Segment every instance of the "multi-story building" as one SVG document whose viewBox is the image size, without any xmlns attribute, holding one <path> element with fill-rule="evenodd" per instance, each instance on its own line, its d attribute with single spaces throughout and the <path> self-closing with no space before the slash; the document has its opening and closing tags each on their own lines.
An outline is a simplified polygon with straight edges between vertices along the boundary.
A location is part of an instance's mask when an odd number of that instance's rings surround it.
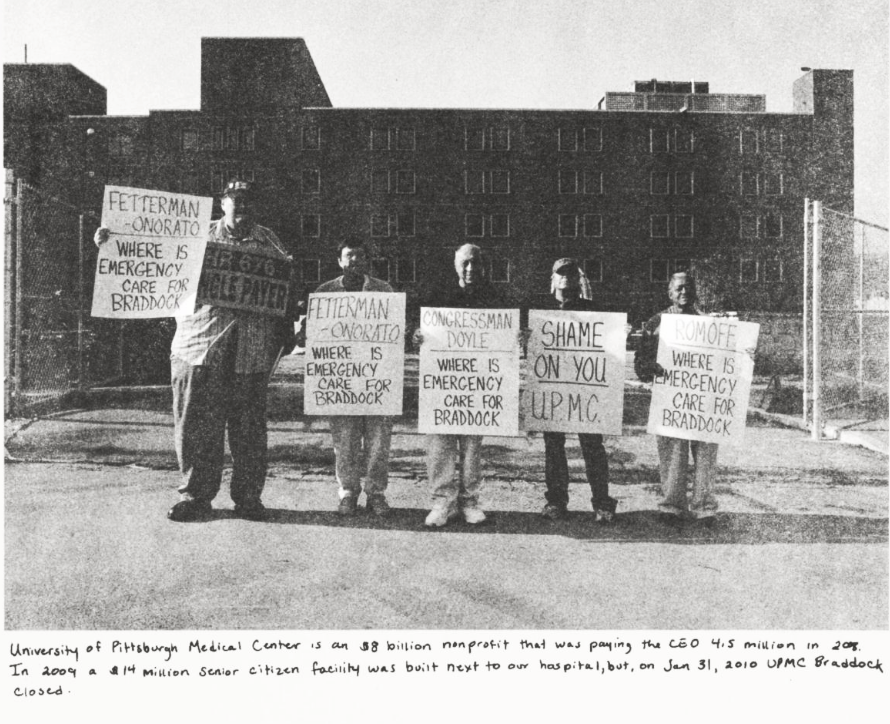
<svg viewBox="0 0 890 724">
<path fill-rule="evenodd" d="M 477 243 L 488 251 L 491 277 L 523 305 L 548 292 L 551 261 L 565 255 L 581 259 L 605 309 L 626 310 L 635 324 L 665 305 L 665 284 L 674 270 L 696 269 L 706 305 L 741 311 L 798 311 L 801 299 L 803 198 L 817 198 L 841 212 L 853 212 L 853 71 L 812 69 L 794 84 L 792 113 L 767 113 L 764 96 L 709 93 L 708 83 L 638 82 L 633 93 L 608 93 L 596 108 L 560 111 L 333 108 L 302 39 L 202 39 L 201 108 L 196 111 L 151 111 L 148 116 L 114 117 L 104 114 L 104 89 L 81 75 L 69 80 L 84 99 L 83 105 L 58 103 L 59 112 L 34 121 L 31 100 L 61 94 L 50 66 L 5 65 L 5 83 L 30 89 L 6 100 L 6 157 L 33 179 L 83 208 L 98 208 L 106 182 L 215 196 L 228 177 L 238 174 L 256 180 L 264 189 L 263 219 L 291 248 L 306 287 L 336 275 L 335 247 L 343 238 L 359 236 L 375 243 L 375 273 L 416 300 L 428 288 L 451 282 L 452 250 L 463 242 Z M 37 146 L 20 145 L 24 126 L 9 125 L 9 119 L 29 118 L 45 132 Z"/>
</svg>

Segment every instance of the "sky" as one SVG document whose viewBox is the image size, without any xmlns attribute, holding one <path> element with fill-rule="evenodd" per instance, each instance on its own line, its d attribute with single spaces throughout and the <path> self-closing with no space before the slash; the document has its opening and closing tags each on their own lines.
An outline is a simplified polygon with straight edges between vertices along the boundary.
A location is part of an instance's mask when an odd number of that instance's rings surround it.
<svg viewBox="0 0 890 724">
<path fill-rule="evenodd" d="M 71 63 L 106 87 L 110 115 L 145 115 L 149 109 L 197 109 L 200 101 L 200 37 L 304 37 L 334 107 L 426 107 L 573 109 L 594 108 L 606 91 L 632 90 L 633 80 L 651 79 L 708 81 L 712 92 L 766 94 L 768 112 L 791 112 L 791 86 L 803 67 L 854 69 L 856 216 L 888 226 L 888 4 L 885 0 L 514 0 L 112 0 L 7 0 L 4 5 L 3 62 L 23 62 L 26 43 L 29 63 Z"/>
</svg>

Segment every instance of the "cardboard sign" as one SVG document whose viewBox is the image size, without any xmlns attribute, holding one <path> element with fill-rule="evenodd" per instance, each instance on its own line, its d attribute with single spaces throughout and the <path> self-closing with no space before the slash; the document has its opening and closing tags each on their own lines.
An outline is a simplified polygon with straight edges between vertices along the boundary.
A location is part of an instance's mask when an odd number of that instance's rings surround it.
<svg viewBox="0 0 890 724">
<path fill-rule="evenodd" d="M 523 425 L 526 430 L 620 435 L 622 431 L 625 369 L 626 313 L 530 310 L 529 315 L 530 338 L 528 346 L 526 386 L 522 394 Z"/>
<path fill-rule="evenodd" d="M 402 415 L 404 362 L 405 294 L 372 292 L 310 293 L 306 320 L 307 328 L 304 411 L 308 415 Z"/>
<path fill-rule="evenodd" d="M 737 444 L 743 439 L 754 364 L 750 351 L 756 348 L 760 325 L 727 318 L 674 314 L 665 314 L 661 317 L 657 362 L 665 372 L 655 376 L 647 432 L 664 436 L 726 444 Z"/>
<path fill-rule="evenodd" d="M 252 248 L 246 249 L 230 244 L 207 242 L 197 298 L 197 303 L 236 309 L 274 316 L 282 316 L 286 314 L 290 288 L 291 262 L 276 251 Z"/>
<path fill-rule="evenodd" d="M 91 314 L 95 317 L 134 319 L 171 317 L 181 312 L 193 311 L 206 241 L 209 231 L 213 199 L 137 188 L 105 186 L 101 226 L 110 229 L 110 239 L 99 248 Z"/>
<path fill-rule="evenodd" d="M 419 410 L 418 429 L 420 433 L 514 436 L 518 433 L 519 366 L 519 311 L 514 309 L 460 309 L 423 307 L 421 311 L 421 331 L 423 338 L 419 361 Z"/>
</svg>

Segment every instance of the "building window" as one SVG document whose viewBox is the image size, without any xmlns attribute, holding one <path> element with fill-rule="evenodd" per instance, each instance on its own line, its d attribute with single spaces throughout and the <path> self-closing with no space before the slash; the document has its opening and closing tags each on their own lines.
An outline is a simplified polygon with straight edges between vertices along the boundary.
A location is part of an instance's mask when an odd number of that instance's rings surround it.
<svg viewBox="0 0 890 724">
<path fill-rule="evenodd" d="M 390 267 L 389 260 L 384 258 L 376 258 L 372 260 L 372 276 L 380 280 L 388 281 L 390 277 Z"/>
<path fill-rule="evenodd" d="M 413 237 L 415 234 L 415 214 L 413 210 L 399 212 L 396 216 L 396 232 L 398 236 L 409 237 Z"/>
<path fill-rule="evenodd" d="M 693 195 L 694 191 L 694 172 L 675 172 L 675 193 L 679 195 Z"/>
<path fill-rule="evenodd" d="M 465 193 L 470 194 L 481 194 L 485 193 L 500 194 L 510 194 L 510 172 L 506 170 L 481 171 L 477 170 L 467 170 L 464 172 L 465 178 Z"/>
<path fill-rule="evenodd" d="M 750 258 L 742 258 L 740 261 L 740 282 L 757 282 L 757 263 L 756 259 Z"/>
<path fill-rule="evenodd" d="M 316 214 L 301 214 L 301 232 L 304 237 L 320 237 L 320 215 Z"/>
<path fill-rule="evenodd" d="M 134 140 L 132 134 L 118 132 L 111 135 L 108 141 L 108 151 L 111 156 L 132 156 L 134 152 Z"/>
<path fill-rule="evenodd" d="M 583 173 L 583 193 L 589 195 L 603 195 L 603 173 L 598 171 L 585 170 Z"/>
<path fill-rule="evenodd" d="M 783 134 L 781 131 L 774 129 L 768 129 L 763 131 L 763 139 L 764 151 L 769 154 L 778 155 L 782 154 L 783 150 Z"/>
<path fill-rule="evenodd" d="M 469 170 L 465 170 L 464 174 L 465 178 L 465 194 L 482 194 L 485 190 L 485 171 Z"/>
<path fill-rule="evenodd" d="M 756 238 L 758 235 L 758 218 L 756 214 L 742 214 L 740 217 L 740 236 L 743 238 Z"/>
<path fill-rule="evenodd" d="M 669 184 L 670 174 L 666 172 L 652 172 L 650 178 L 650 194 L 655 195 L 667 195 L 669 192 Z"/>
<path fill-rule="evenodd" d="M 694 217 L 691 215 L 677 215 L 675 218 L 675 238 L 692 238 L 694 235 Z"/>
<path fill-rule="evenodd" d="M 583 129 L 584 139 L 584 150 L 587 152 L 598 152 L 602 151 L 602 128 L 597 126 L 598 127 L 587 127 Z"/>
<path fill-rule="evenodd" d="M 472 213 L 465 214 L 465 234 L 469 237 L 480 237 L 484 236 L 484 217 L 482 214 Z"/>
<path fill-rule="evenodd" d="M 652 259 L 650 262 L 650 282 L 666 282 L 670 280 L 669 260 L 665 259 Z"/>
<path fill-rule="evenodd" d="M 510 194 L 510 172 L 506 170 L 492 170 L 490 173 L 490 185 L 491 193 L 496 194 Z"/>
<path fill-rule="evenodd" d="M 784 181 L 782 173 L 765 173 L 763 176 L 763 190 L 765 195 L 783 195 L 784 191 Z"/>
<path fill-rule="evenodd" d="M 486 129 L 478 128 L 473 128 L 473 129 L 465 127 L 465 150 L 470 151 L 480 151 L 485 150 L 485 139 Z"/>
<path fill-rule="evenodd" d="M 781 259 L 775 258 L 760 259 L 758 272 L 759 276 L 759 281 L 766 282 L 781 282 L 784 280 L 783 275 L 783 267 Z"/>
<path fill-rule="evenodd" d="M 302 270 L 302 279 L 304 283 L 316 283 L 320 282 L 321 273 L 320 268 L 320 260 L 316 259 L 303 259 L 301 264 Z"/>
<path fill-rule="evenodd" d="M 578 151 L 578 132 L 574 129 L 568 129 L 558 128 L 558 145 L 559 151 Z"/>
<path fill-rule="evenodd" d="M 649 132 L 649 145 L 650 153 L 666 153 L 669 149 L 668 140 L 669 138 L 668 131 L 664 129 L 658 129 L 652 128 Z"/>
<path fill-rule="evenodd" d="M 578 190 L 578 172 L 573 170 L 558 170 L 558 188 L 560 194 L 577 194 Z"/>
<path fill-rule="evenodd" d="M 768 238 L 778 238 L 783 236 L 783 218 L 780 213 L 770 212 L 762 216 L 763 229 L 764 231 L 763 235 Z"/>
<path fill-rule="evenodd" d="M 407 151 L 414 151 L 416 147 L 416 135 L 414 129 L 397 128 L 396 130 L 396 146 L 398 150 Z"/>
<path fill-rule="evenodd" d="M 585 259 L 583 263 L 585 274 L 590 282 L 595 283 L 599 283 L 603 281 L 603 262 L 599 259 Z"/>
<path fill-rule="evenodd" d="M 372 171 L 371 182 L 371 189 L 372 193 L 389 193 L 389 171 L 387 170 L 376 169 Z"/>
<path fill-rule="evenodd" d="M 371 214 L 371 237 L 388 237 L 390 233 L 389 222 L 389 214 Z"/>
<path fill-rule="evenodd" d="M 370 138 L 370 150 L 374 151 L 379 150 L 389 150 L 390 146 L 390 137 L 389 128 L 372 128 Z"/>
<path fill-rule="evenodd" d="M 508 283 L 510 280 L 510 270 L 511 266 L 509 261 L 500 257 L 490 259 L 490 281 L 497 283 Z"/>
<path fill-rule="evenodd" d="M 650 218 L 650 236 L 653 238 L 665 238 L 669 236 L 669 215 L 652 215 Z"/>
<path fill-rule="evenodd" d="M 319 127 L 312 125 L 308 126 L 303 126 L 301 130 L 301 146 L 303 151 L 315 151 L 320 150 L 321 141 L 320 140 L 320 131 Z"/>
<path fill-rule="evenodd" d="M 213 150 L 220 151 L 253 151 L 255 148 L 255 129 L 251 126 L 222 126 L 213 129 Z"/>
<path fill-rule="evenodd" d="M 416 189 L 414 170 L 399 170 L 395 172 L 396 174 L 395 193 L 402 194 L 414 194 Z"/>
<path fill-rule="evenodd" d="M 673 151 L 676 153 L 692 153 L 694 150 L 694 135 L 693 131 L 685 129 L 674 129 L 673 136 Z"/>
<path fill-rule="evenodd" d="M 583 233 L 585 237 L 603 237 L 603 228 L 602 215 L 598 214 L 584 214 L 583 220 L 584 226 Z"/>
<path fill-rule="evenodd" d="M 742 129 L 739 133 L 739 149 L 741 154 L 758 154 L 758 135 L 755 129 Z"/>
<path fill-rule="evenodd" d="M 510 233 L 510 225 L 509 214 L 503 213 L 499 213 L 490 215 L 490 228 L 492 237 L 509 237 Z"/>
<path fill-rule="evenodd" d="M 407 257 L 401 257 L 396 260 L 396 272 L 397 282 L 402 283 L 412 283 L 416 281 L 416 259 Z"/>
<path fill-rule="evenodd" d="M 185 152 L 192 152 L 200 150 L 200 138 L 199 131 L 194 129 L 183 129 L 181 136 L 181 150 Z"/>
<path fill-rule="evenodd" d="M 510 129 L 507 127 L 493 127 L 488 129 L 490 136 L 490 146 L 492 151 L 506 151 L 510 150 Z"/>
<path fill-rule="evenodd" d="M 301 173 L 301 192 L 304 194 L 320 194 L 320 171 L 317 169 L 303 169 Z"/>
<path fill-rule="evenodd" d="M 510 150 L 511 136 L 510 129 L 507 127 L 477 127 L 475 128 L 465 127 L 465 150 L 470 151 L 506 151 Z"/>
<path fill-rule="evenodd" d="M 370 149 L 373 151 L 386 151 L 394 149 L 404 151 L 414 151 L 416 147 L 416 134 L 414 128 L 385 128 L 380 127 L 371 129 L 370 138 Z"/>
<path fill-rule="evenodd" d="M 740 173 L 740 191 L 742 195 L 757 195 L 759 190 L 758 181 L 758 174 L 748 171 L 744 171 Z"/>
<path fill-rule="evenodd" d="M 559 237 L 577 237 L 577 230 L 578 222 L 577 215 L 571 214 L 560 214 L 558 219 L 559 227 Z"/>
</svg>

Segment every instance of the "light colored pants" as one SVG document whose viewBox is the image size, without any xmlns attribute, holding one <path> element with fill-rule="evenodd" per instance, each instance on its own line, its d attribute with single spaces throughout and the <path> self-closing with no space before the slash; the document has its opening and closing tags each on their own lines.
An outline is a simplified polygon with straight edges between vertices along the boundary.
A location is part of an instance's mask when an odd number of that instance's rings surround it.
<svg viewBox="0 0 890 724">
<path fill-rule="evenodd" d="M 663 498 L 659 504 L 659 508 L 667 512 L 678 514 L 690 513 L 694 514 L 714 512 L 718 509 L 717 501 L 713 493 L 713 485 L 716 474 L 718 444 L 660 436 L 656 436 Z M 687 483 L 690 448 L 695 464 L 691 501 L 687 501 Z"/>
<path fill-rule="evenodd" d="M 335 473 L 339 488 L 339 497 L 357 496 L 362 492 L 361 480 L 364 475 L 366 479 L 364 488 L 366 495 L 384 493 L 388 485 L 389 459 L 393 422 L 391 417 L 379 416 L 331 416 L 330 423 L 336 459 L 335 466 Z"/>
<path fill-rule="evenodd" d="M 435 506 L 453 504 L 463 507 L 474 507 L 478 505 L 478 496 L 481 483 L 481 449 L 483 436 L 473 435 L 442 435 L 435 434 L 427 436 L 427 461 L 428 477 L 433 490 L 432 497 Z M 459 475 L 457 481 L 454 474 L 459 464 Z"/>
</svg>

